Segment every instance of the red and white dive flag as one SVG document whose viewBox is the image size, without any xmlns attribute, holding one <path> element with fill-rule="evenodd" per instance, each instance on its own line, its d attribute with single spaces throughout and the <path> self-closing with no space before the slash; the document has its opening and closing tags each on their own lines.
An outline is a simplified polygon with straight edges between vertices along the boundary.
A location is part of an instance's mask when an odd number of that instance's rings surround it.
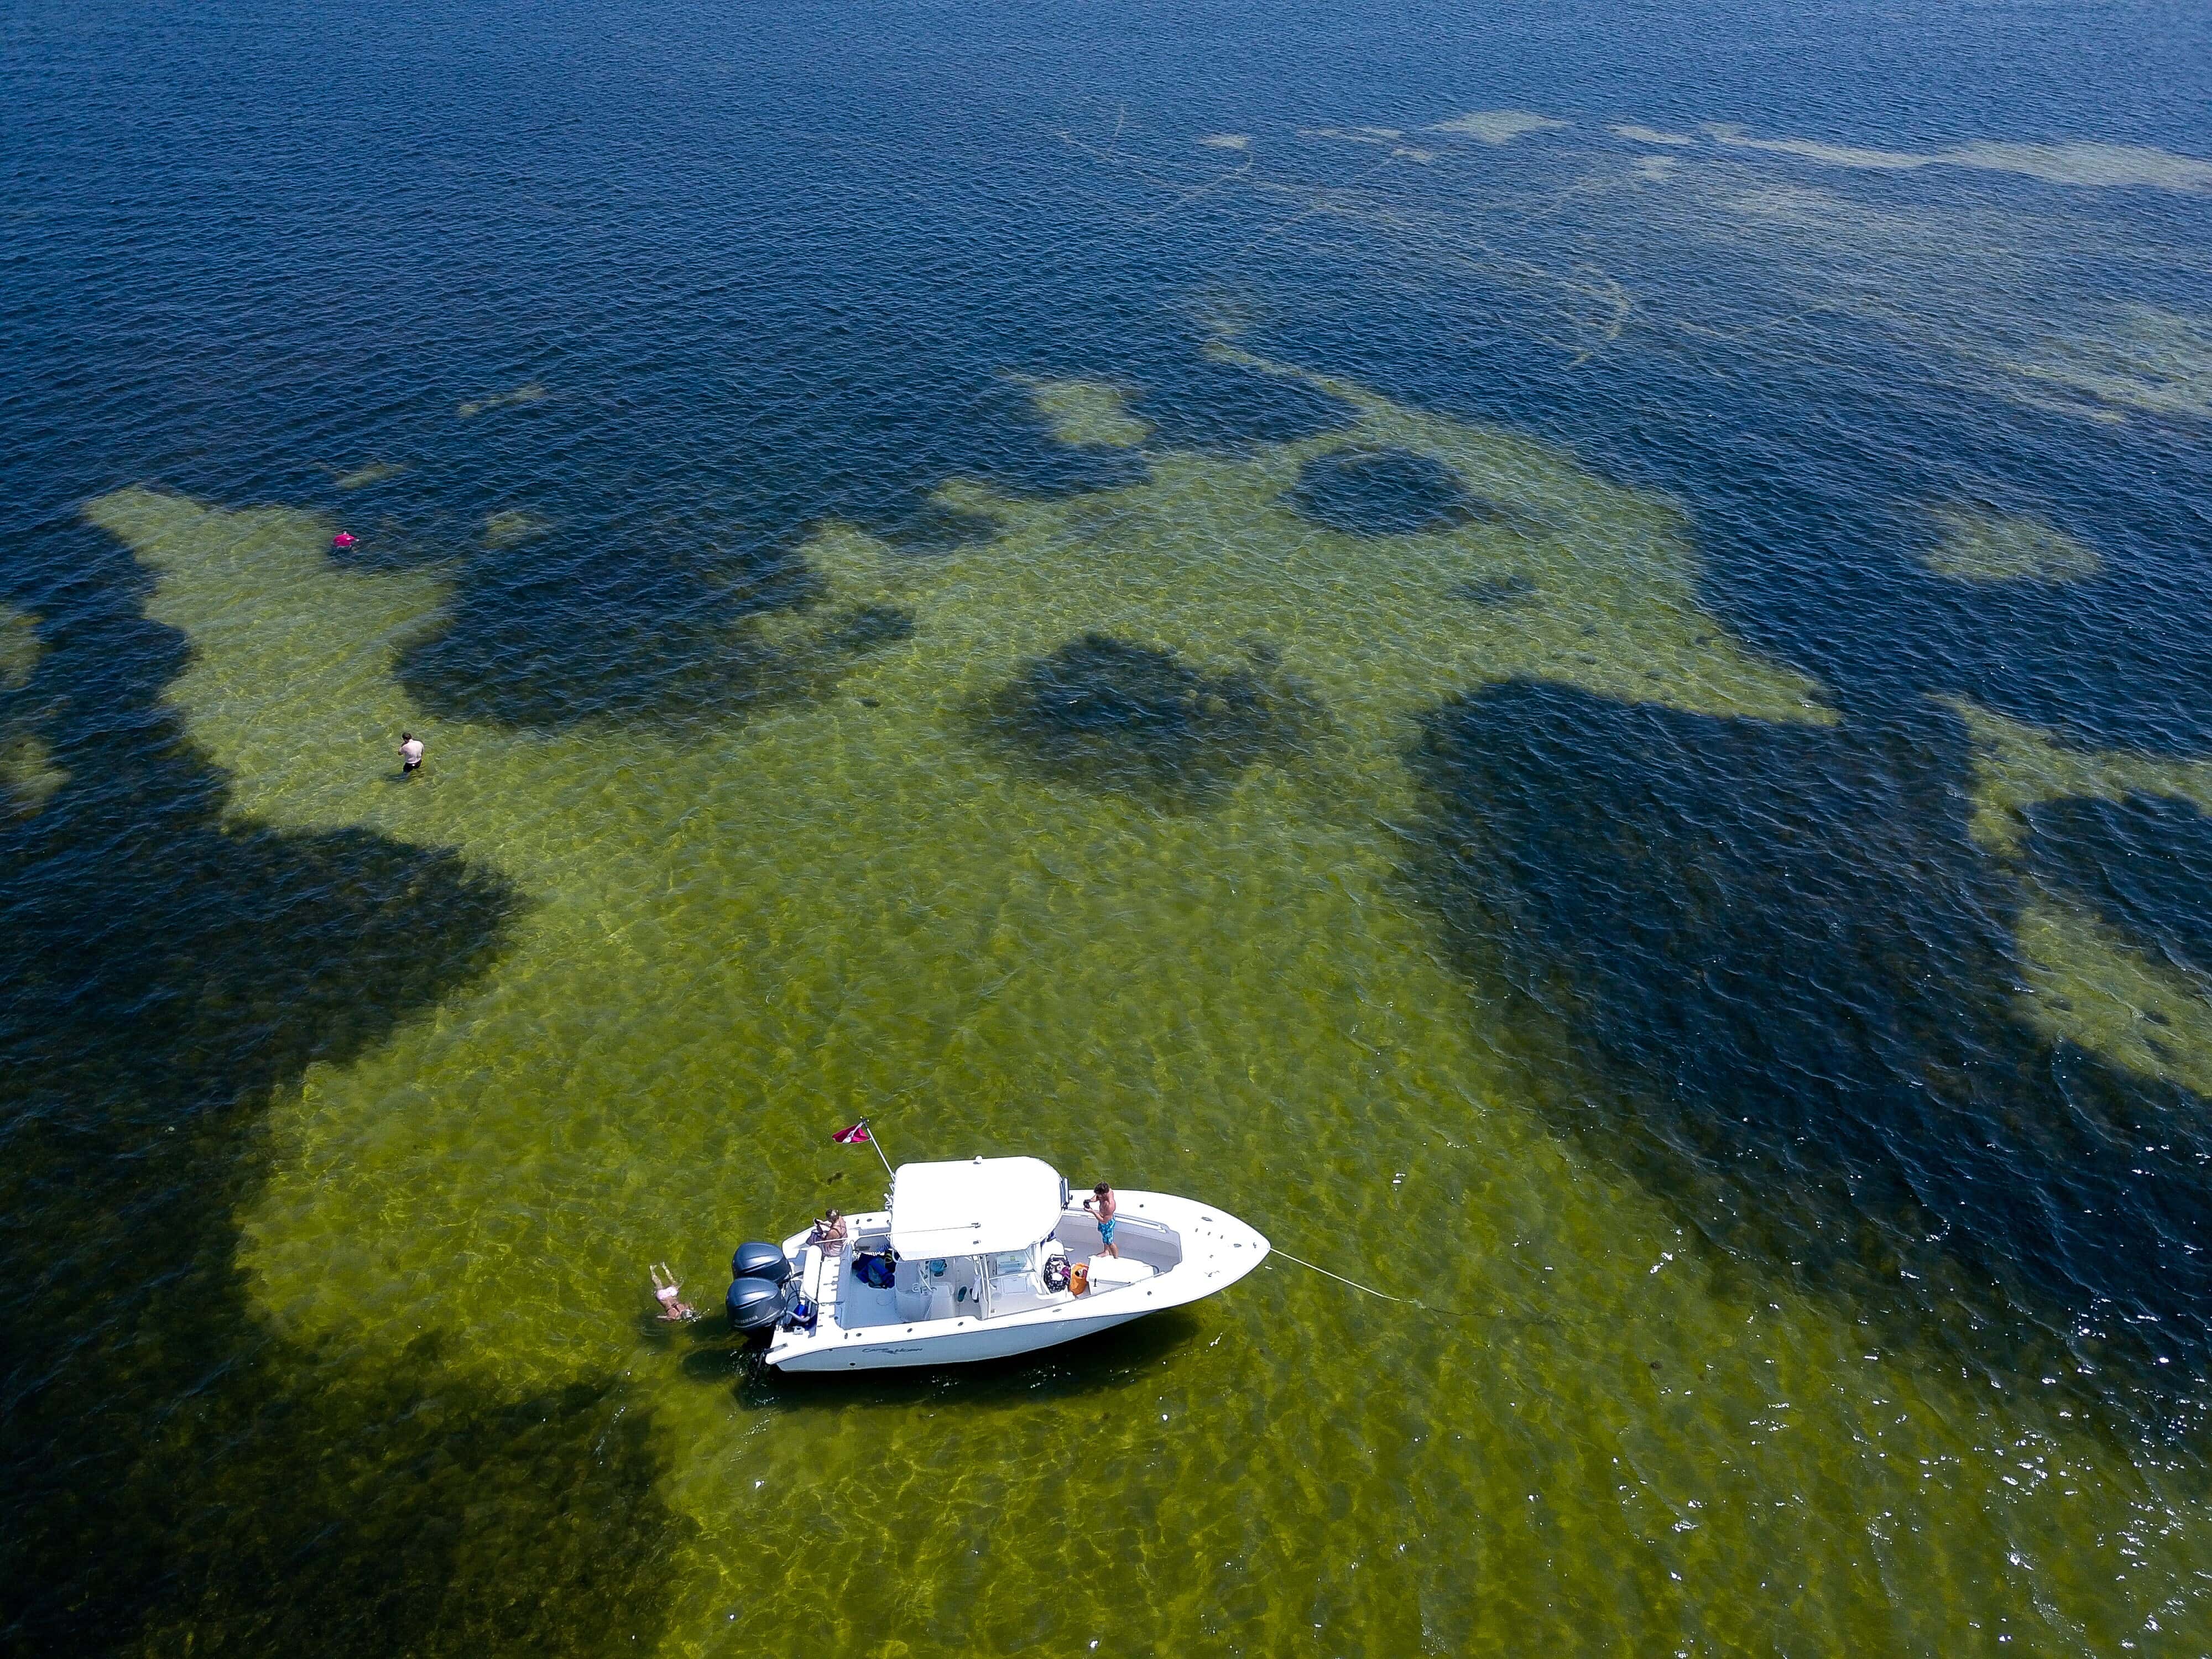
<svg viewBox="0 0 2212 1659">
<path fill-rule="evenodd" d="M 858 1144 L 869 1142 L 871 1139 L 865 1119 L 858 1123 L 839 1131 L 832 1137 L 835 1141 L 841 1144 Z"/>
</svg>

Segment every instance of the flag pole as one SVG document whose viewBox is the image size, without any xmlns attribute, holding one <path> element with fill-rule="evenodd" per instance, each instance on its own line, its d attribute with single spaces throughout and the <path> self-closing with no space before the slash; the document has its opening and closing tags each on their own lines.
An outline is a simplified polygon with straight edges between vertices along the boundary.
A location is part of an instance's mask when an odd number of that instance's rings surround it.
<svg viewBox="0 0 2212 1659">
<path fill-rule="evenodd" d="M 867 1119 L 864 1117 L 861 1121 L 862 1127 L 867 1129 L 869 1142 L 878 1152 L 888 1175 L 896 1180 L 896 1174 L 880 1142 Z"/>
</svg>

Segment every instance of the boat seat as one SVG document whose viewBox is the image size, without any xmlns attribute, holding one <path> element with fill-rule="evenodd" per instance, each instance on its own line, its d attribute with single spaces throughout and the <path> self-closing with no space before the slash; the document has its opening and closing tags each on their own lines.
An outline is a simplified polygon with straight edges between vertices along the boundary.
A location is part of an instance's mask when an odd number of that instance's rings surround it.
<svg viewBox="0 0 2212 1659">
<path fill-rule="evenodd" d="M 1090 1288 L 1093 1293 L 1138 1283 L 1154 1276 L 1154 1269 L 1146 1263 L 1125 1257 L 1119 1258 L 1098 1255 L 1091 1258 L 1088 1269 Z"/>
<path fill-rule="evenodd" d="M 933 1282 L 921 1261 L 902 1258 L 895 1268 L 894 1300 L 897 1317 L 902 1321 L 918 1322 L 930 1316 L 933 1294 Z"/>
<path fill-rule="evenodd" d="M 1024 1311 L 1065 1299 L 1066 1293 L 1047 1291 L 1042 1279 L 1043 1265 L 1052 1255 L 1066 1254 L 1056 1239 L 1048 1239 L 1027 1251 L 1001 1253 L 992 1259 L 991 1293 L 994 1310 L 1000 1312 Z"/>
</svg>

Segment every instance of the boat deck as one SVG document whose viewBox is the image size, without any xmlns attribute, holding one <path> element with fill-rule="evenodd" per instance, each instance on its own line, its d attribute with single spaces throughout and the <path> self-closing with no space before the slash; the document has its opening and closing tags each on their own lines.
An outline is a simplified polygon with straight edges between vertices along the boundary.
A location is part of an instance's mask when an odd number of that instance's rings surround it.
<svg viewBox="0 0 2212 1659">
<path fill-rule="evenodd" d="M 916 1325 L 981 1315 L 984 1304 L 972 1259 L 946 1258 L 945 1273 L 920 1283 L 925 1263 L 900 1263 L 900 1287 L 888 1290 L 866 1285 L 854 1276 L 851 1259 L 855 1253 L 889 1247 L 889 1217 L 879 1213 L 848 1218 L 849 1241 L 833 1253 L 810 1243 L 800 1246 L 793 1257 L 803 1293 L 816 1304 L 821 1322 L 846 1329 Z M 1152 1276 L 1167 1273 L 1183 1259 L 1181 1241 L 1174 1228 L 1138 1214 L 1124 1205 L 1115 1234 L 1121 1261 L 1141 1265 Z M 994 1317 L 1076 1302 L 1073 1292 L 1045 1291 L 1033 1271 L 996 1275 L 988 1285 L 989 1304 Z M 1066 1210 L 1053 1233 L 1073 1262 L 1089 1264 L 1100 1258 L 1102 1249 L 1097 1224 L 1087 1211 Z"/>
</svg>

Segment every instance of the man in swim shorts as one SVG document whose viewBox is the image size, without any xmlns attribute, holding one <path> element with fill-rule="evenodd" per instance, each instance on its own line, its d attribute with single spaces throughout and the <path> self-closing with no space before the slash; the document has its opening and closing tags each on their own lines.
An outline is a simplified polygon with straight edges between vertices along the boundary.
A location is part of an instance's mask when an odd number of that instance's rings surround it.
<svg viewBox="0 0 2212 1659">
<path fill-rule="evenodd" d="M 403 731 L 402 742 L 398 750 L 403 762 L 403 774 L 410 775 L 422 766 L 424 744 L 410 732 Z"/>
<path fill-rule="evenodd" d="M 1102 1181 L 1095 1185 L 1093 1196 L 1084 1200 L 1083 1207 L 1093 1212 L 1097 1219 L 1104 1255 L 1119 1259 L 1118 1249 L 1114 1243 L 1118 1202 L 1109 1184 Z"/>
</svg>

